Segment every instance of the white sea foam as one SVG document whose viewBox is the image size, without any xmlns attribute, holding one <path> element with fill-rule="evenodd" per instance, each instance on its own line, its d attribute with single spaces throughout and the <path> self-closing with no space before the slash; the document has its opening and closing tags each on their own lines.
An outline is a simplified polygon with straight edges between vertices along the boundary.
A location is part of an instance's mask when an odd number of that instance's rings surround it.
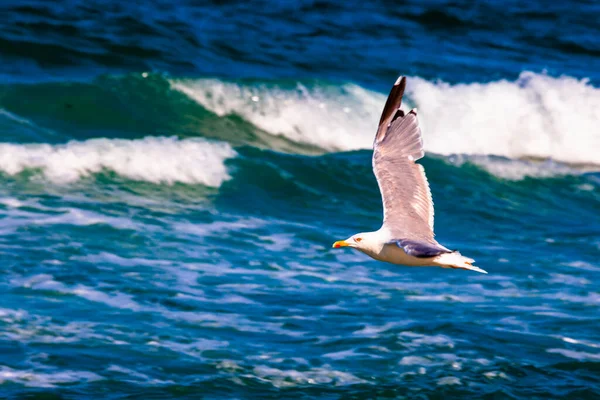
<svg viewBox="0 0 600 400">
<path fill-rule="evenodd" d="M 435 363 L 431 360 L 424 357 L 418 356 L 405 356 L 400 360 L 399 365 L 409 366 L 416 365 L 424 366 L 423 365 L 429 366 Z"/>
<path fill-rule="evenodd" d="M 16 208 L 11 209 L 3 218 L 2 226 L 0 229 L 0 236 L 10 234 L 23 227 L 32 226 L 40 226 L 63 225 L 86 226 L 101 224 L 109 225 L 117 229 L 127 229 L 150 231 L 155 229 L 153 226 L 140 223 L 125 217 L 118 217 L 110 216 L 88 210 L 68 207 L 66 208 L 56 208 L 52 209 L 37 205 L 35 202 L 26 202 L 13 204 Z M 26 211 L 21 208 L 24 206 L 39 208 L 35 211 Z M 55 212 L 51 214 L 38 211 L 45 211 L 50 210 Z M 48 260 L 47 262 L 59 262 L 55 260 L 52 261 Z"/>
<path fill-rule="evenodd" d="M 379 326 L 367 325 L 363 328 L 359 330 L 353 332 L 353 335 L 365 337 L 378 337 L 382 333 L 384 333 L 397 326 L 402 325 L 397 322 L 388 322 L 383 325 Z"/>
<path fill-rule="evenodd" d="M 595 88 L 587 81 L 564 76 L 556 78 L 541 74 L 525 72 L 514 82 L 504 80 L 483 84 L 476 83 L 452 85 L 444 83 L 434 83 L 418 78 L 414 79 L 409 89 L 409 95 L 422 113 L 427 150 L 442 154 L 457 153 L 502 155 L 510 157 L 522 157 L 526 156 L 547 157 L 568 162 L 600 164 L 600 156 L 596 150 L 600 147 L 599 125 L 600 121 L 600 89 Z"/>
<path fill-rule="evenodd" d="M 600 271 L 600 267 L 599 267 L 594 264 L 584 261 L 578 260 L 577 260 L 565 263 L 562 263 L 567 266 L 572 268 L 590 271 Z"/>
<path fill-rule="evenodd" d="M 25 288 L 36 290 L 54 291 L 59 293 L 76 295 L 89 301 L 102 303 L 110 307 L 140 311 L 143 307 L 133 300 L 132 296 L 118 292 L 111 294 L 83 285 L 77 285 L 73 287 L 68 286 L 61 282 L 54 279 L 53 275 L 45 274 L 39 274 L 30 277 L 12 280 L 12 283 Z"/>
<path fill-rule="evenodd" d="M 220 235 L 229 232 L 239 232 L 239 231 L 256 229 L 267 225 L 268 221 L 253 217 L 249 218 L 240 218 L 230 221 L 218 221 L 204 224 L 198 223 L 176 223 L 172 225 L 177 232 L 182 232 L 193 236 L 204 237 L 215 235 Z"/>
<path fill-rule="evenodd" d="M 437 380 L 436 384 L 439 386 L 452 385 L 461 385 L 462 383 L 460 379 L 456 377 L 452 376 L 447 376 L 441 378 Z"/>
<path fill-rule="evenodd" d="M 587 79 L 579 80 L 568 76 L 556 77 L 524 71 L 516 81 L 501 80 L 488 83 L 449 84 L 442 82 L 432 82 L 416 77 L 408 79 L 406 106 L 418 107 L 422 125 L 426 150 L 443 155 L 462 154 L 500 155 L 512 158 L 527 157 L 549 157 L 563 162 L 600 164 L 600 90 L 592 86 Z M 351 84 L 339 86 L 306 86 L 299 84 L 294 88 L 285 88 L 274 85 L 243 85 L 212 79 L 171 81 L 173 87 L 219 115 L 238 114 L 258 127 L 273 134 L 281 134 L 292 140 L 316 145 L 326 150 L 347 150 L 367 148 L 371 146 L 375 129 L 386 96 Z"/>
<path fill-rule="evenodd" d="M 483 374 L 486 378 L 491 379 L 495 379 L 499 378 L 508 380 L 512 380 L 503 372 L 499 371 L 488 371 L 490 372 L 486 372 Z"/>
<path fill-rule="evenodd" d="M 462 155 L 451 155 L 446 159 L 453 165 L 460 166 L 466 163 L 472 163 L 484 169 L 495 176 L 509 180 L 521 180 L 527 177 L 536 178 L 545 178 L 568 175 L 575 175 L 595 168 L 591 167 L 577 167 L 553 161 L 548 159 L 543 161 L 537 160 L 528 160 L 522 159 L 518 160 L 514 160 L 502 157 L 481 155 Z"/>
<path fill-rule="evenodd" d="M 580 361 L 589 361 L 596 362 L 600 361 L 600 354 L 596 353 L 592 353 L 558 348 L 547 349 L 547 353 L 553 353 L 562 355 L 565 357 L 574 359 Z"/>
<path fill-rule="evenodd" d="M 405 346 L 411 348 L 418 348 L 422 346 L 426 346 L 428 347 L 433 346 L 442 348 L 445 347 L 450 348 L 454 348 L 455 345 L 451 338 L 444 335 L 426 335 L 408 331 L 406 331 L 399 334 L 398 336 Z"/>
<path fill-rule="evenodd" d="M 159 183 L 196 183 L 217 187 L 229 177 L 224 161 L 236 155 L 235 151 L 226 143 L 209 142 L 203 139 L 189 139 L 179 140 L 175 138 L 159 137 L 148 137 L 140 140 L 106 139 L 93 139 L 85 141 L 74 141 L 60 145 L 38 144 L 0 144 L 0 170 L 10 175 L 15 175 L 27 169 L 40 169 L 46 179 L 58 183 L 67 183 L 104 170 L 109 170 L 129 179 Z"/>
<path fill-rule="evenodd" d="M 19 208 L 23 206 L 24 204 L 23 202 L 17 199 L 8 197 L 3 197 L 5 198 L 0 198 L 0 204 L 10 208 Z"/>
<path fill-rule="evenodd" d="M 312 144 L 327 150 L 343 150 L 368 148 L 372 141 L 374 123 L 385 99 L 381 94 L 369 91 L 355 85 L 307 87 L 299 83 L 293 88 L 283 88 L 272 85 L 256 86 L 246 86 L 214 79 L 200 79 L 198 80 L 178 80 L 172 82 L 173 88 L 182 92 L 208 109 L 221 116 L 232 114 L 239 115 L 259 128 L 273 134 L 280 134 L 296 142 Z"/>
<path fill-rule="evenodd" d="M 278 388 L 285 387 L 294 387 L 299 385 L 314 384 L 325 384 L 337 386 L 343 386 L 368 383 L 368 382 L 349 373 L 335 370 L 326 365 L 318 368 L 314 368 L 306 371 L 290 370 L 284 370 L 262 365 L 254 368 L 253 373 L 262 380 L 268 381 L 274 386 Z"/>
<path fill-rule="evenodd" d="M 225 341 L 211 340 L 209 339 L 199 338 L 191 343 L 182 343 L 171 341 L 163 341 L 153 340 L 147 343 L 147 345 L 159 347 L 163 347 L 175 352 L 185 354 L 193 357 L 197 357 L 201 358 L 204 351 L 221 349 L 229 347 L 229 342 Z"/>
<path fill-rule="evenodd" d="M 600 348 L 600 344 L 585 340 L 571 338 L 569 337 L 562 337 L 558 336 L 556 337 L 568 343 L 574 344 L 581 345 L 594 348 Z"/>
<path fill-rule="evenodd" d="M 154 378 L 142 373 L 128 368 L 113 364 L 105 370 L 107 371 L 116 374 L 119 380 L 140 384 L 151 385 L 156 385 L 171 384 L 175 382 L 169 380 L 165 381 Z"/>
<path fill-rule="evenodd" d="M 18 370 L 5 366 L 0 366 L 0 385 L 4 382 L 13 382 L 21 384 L 25 386 L 34 387 L 53 387 L 57 384 L 71 383 L 100 380 L 104 378 L 92 372 L 84 371 L 73 371 L 67 370 L 51 372 L 38 372 L 31 370 Z"/>
</svg>

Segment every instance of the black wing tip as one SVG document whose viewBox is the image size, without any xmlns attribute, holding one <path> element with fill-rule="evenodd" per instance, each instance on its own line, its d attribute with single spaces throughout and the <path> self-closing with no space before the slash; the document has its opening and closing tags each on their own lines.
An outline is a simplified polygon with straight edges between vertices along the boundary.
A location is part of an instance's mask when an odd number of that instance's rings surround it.
<svg viewBox="0 0 600 400">
<path fill-rule="evenodd" d="M 406 77 L 401 75 L 397 79 L 393 87 L 392 88 L 390 95 L 393 94 L 394 96 L 392 97 L 399 97 L 401 101 L 405 91 L 406 87 L 407 78 Z"/>
<path fill-rule="evenodd" d="M 396 113 L 392 119 L 389 125 L 388 126 L 394 121 L 398 118 L 401 118 L 405 116 L 405 115 L 404 111 L 399 108 L 396 112 Z"/>
<path fill-rule="evenodd" d="M 379 123 L 379 132 L 382 128 L 386 128 L 396 115 L 396 112 L 400 107 L 406 86 L 406 76 L 400 76 L 396 81 L 390 92 L 386 101 Z"/>
<path fill-rule="evenodd" d="M 395 86 L 402 86 L 402 89 L 403 91 L 406 85 L 406 76 L 402 76 L 402 75 L 398 77 L 394 85 Z"/>
</svg>

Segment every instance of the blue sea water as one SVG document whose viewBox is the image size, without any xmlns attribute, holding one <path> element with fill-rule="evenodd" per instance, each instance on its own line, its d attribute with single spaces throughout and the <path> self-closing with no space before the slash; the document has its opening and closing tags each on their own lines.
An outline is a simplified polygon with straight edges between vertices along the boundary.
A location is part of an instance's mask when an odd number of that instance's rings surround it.
<svg viewBox="0 0 600 400">
<path fill-rule="evenodd" d="M 600 397 L 600 7 L 595 1 L 392 1 L 198 2 L 179 0 L 149 2 L 6 0 L 0 8 L 0 398 L 23 399 L 312 398 L 341 399 L 592 399 Z M 475 259 L 488 275 L 445 269 L 400 267 L 375 261 L 357 252 L 331 250 L 333 241 L 380 227 L 382 210 L 379 192 L 370 168 L 371 144 L 387 92 L 399 74 L 408 75 L 406 107 L 418 107 L 427 155 L 423 160 L 435 203 L 437 240 Z"/>
</svg>

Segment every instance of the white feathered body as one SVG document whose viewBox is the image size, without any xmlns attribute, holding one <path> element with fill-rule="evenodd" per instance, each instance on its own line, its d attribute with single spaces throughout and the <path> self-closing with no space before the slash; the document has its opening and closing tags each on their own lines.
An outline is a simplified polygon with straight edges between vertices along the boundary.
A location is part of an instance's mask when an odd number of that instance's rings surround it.
<svg viewBox="0 0 600 400">
<path fill-rule="evenodd" d="M 415 257 L 408 254 L 399 246 L 395 242 L 390 243 L 389 235 L 384 229 L 379 231 L 357 234 L 347 240 L 350 242 L 355 241 L 355 237 L 360 238 L 360 242 L 355 242 L 355 246 L 351 245 L 367 255 L 377 260 L 394 264 L 408 266 L 435 266 L 445 268 L 453 268 L 474 270 L 479 272 L 480 269 L 471 265 L 475 260 L 463 256 L 458 252 L 444 253 L 434 257 Z"/>
</svg>

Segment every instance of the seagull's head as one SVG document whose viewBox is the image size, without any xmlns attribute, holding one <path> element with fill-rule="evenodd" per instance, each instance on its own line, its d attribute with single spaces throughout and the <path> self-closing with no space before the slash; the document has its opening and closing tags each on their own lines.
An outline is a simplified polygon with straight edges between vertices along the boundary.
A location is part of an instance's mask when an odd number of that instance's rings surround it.
<svg viewBox="0 0 600 400">
<path fill-rule="evenodd" d="M 377 232 L 367 232 L 356 234 L 345 240 L 336 241 L 332 246 L 334 248 L 346 247 L 350 247 L 355 248 L 361 251 L 368 253 L 375 251 L 379 246 L 379 242 Z"/>
</svg>

